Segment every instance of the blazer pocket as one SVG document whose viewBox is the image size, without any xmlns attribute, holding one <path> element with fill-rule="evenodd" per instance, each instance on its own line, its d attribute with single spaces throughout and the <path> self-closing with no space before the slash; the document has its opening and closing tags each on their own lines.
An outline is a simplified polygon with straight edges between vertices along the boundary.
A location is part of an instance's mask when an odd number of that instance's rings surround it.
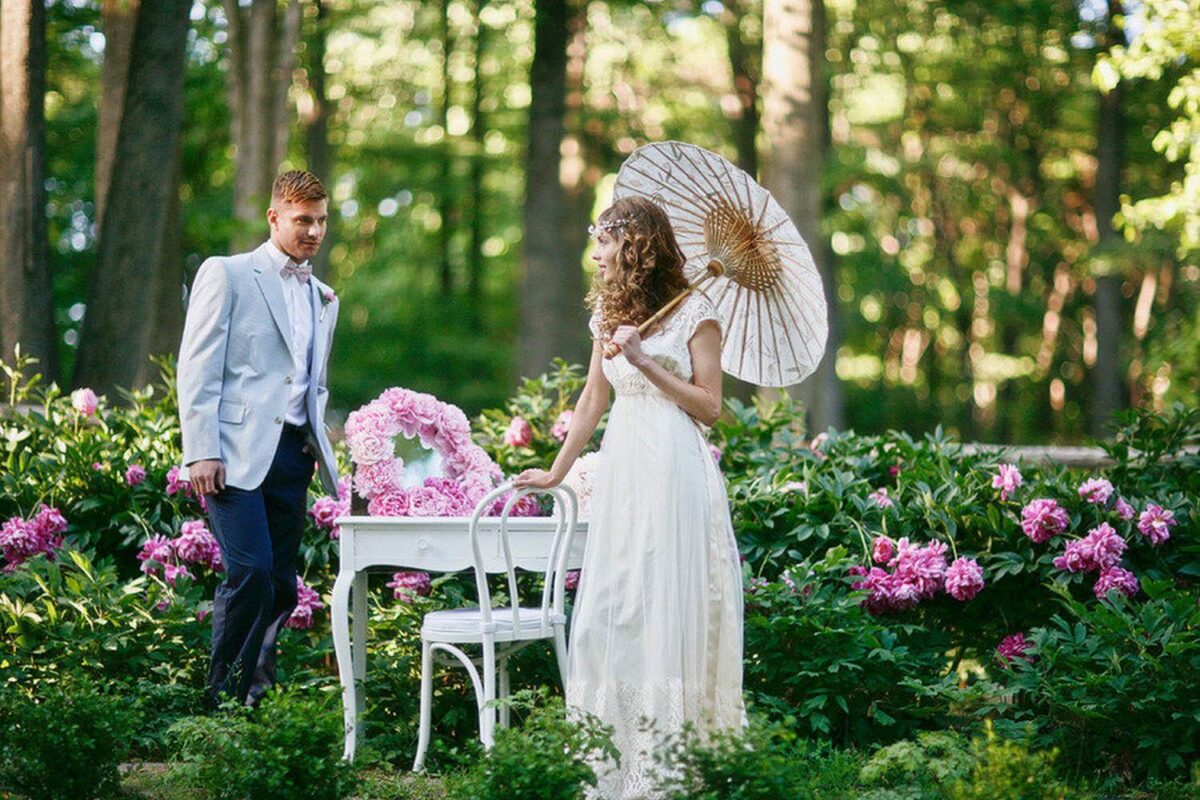
<svg viewBox="0 0 1200 800">
<path fill-rule="evenodd" d="M 245 416 L 246 406 L 244 402 L 230 401 L 224 401 L 219 404 L 218 415 L 218 421 L 233 424 L 241 424 Z"/>
</svg>

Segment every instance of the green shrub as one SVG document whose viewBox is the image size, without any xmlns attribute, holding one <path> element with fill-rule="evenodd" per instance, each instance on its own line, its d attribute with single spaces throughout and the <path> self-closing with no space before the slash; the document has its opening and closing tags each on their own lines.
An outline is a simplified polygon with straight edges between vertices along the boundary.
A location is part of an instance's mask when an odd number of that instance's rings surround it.
<svg viewBox="0 0 1200 800">
<path fill-rule="evenodd" d="M 954 731 L 922 732 L 913 740 L 900 741 L 875 752 L 860 772 L 861 781 L 871 789 L 864 796 L 873 800 L 921 800 L 947 797 L 953 786 L 970 775 L 974 760 L 968 740 Z"/>
<path fill-rule="evenodd" d="M 0 786 L 14 790 L 32 800 L 84 800 L 113 797 L 119 794 L 119 764 L 128 751 L 129 738 L 134 728 L 134 716 L 123 697 L 99 691 L 86 677 L 66 674 L 55 684 L 42 684 L 34 695 L 12 682 L 0 688 Z"/>
<path fill-rule="evenodd" d="M 969 778 L 956 784 L 950 792 L 951 800 L 1064 800 L 1071 794 L 1055 777 L 1052 767 L 1058 751 L 1031 752 L 1026 745 L 999 739 L 989 726 L 985 739 L 975 741 L 971 749 L 976 759 Z"/>
<path fill-rule="evenodd" d="M 860 777 L 869 789 L 862 796 L 867 800 L 1062 800 L 1070 795 L 1054 774 L 1053 765 L 1057 751 L 1031 752 L 1028 744 L 999 738 L 988 725 L 984 736 L 970 742 L 962 735 L 953 731 L 927 732 L 878 750 L 861 770 Z"/>
<path fill-rule="evenodd" d="M 607 731 L 592 717 L 576 721 L 568 718 L 562 701 L 541 690 L 537 692 L 526 691 L 515 694 L 511 703 L 513 710 L 529 713 L 522 726 L 497 730 L 493 747 L 482 757 L 470 751 L 462 759 L 471 765 L 461 774 L 451 779 L 449 796 L 458 800 L 567 800 L 583 798 L 586 787 L 595 786 L 597 781 L 593 764 L 600 765 L 618 756 Z"/>
<path fill-rule="evenodd" d="M 843 547 L 832 548 L 822 560 L 797 564 L 772 582 L 751 581 L 746 597 L 745 620 L 745 687 L 763 706 L 784 714 L 794 713 L 804 736 L 827 737 L 840 744 L 860 746 L 903 738 L 945 715 L 944 706 L 924 699 L 914 685 L 940 681 L 946 665 L 947 636 L 920 625 L 874 617 L 861 606 L 861 593 L 850 591 L 846 568 L 852 563 Z"/>
<path fill-rule="evenodd" d="M 173 782 L 206 791 L 209 800 L 254 800 L 286 797 L 295 800 L 341 800 L 351 788 L 353 776 L 350 765 L 342 759 L 343 737 L 342 717 L 337 693 L 292 689 L 271 691 L 254 711 L 228 704 L 212 716 L 188 718 L 177 723 L 170 729 L 176 743 L 171 770 Z"/>
<path fill-rule="evenodd" d="M 690 724 L 679 734 L 669 737 L 655 755 L 658 772 L 656 788 L 665 800 L 831 800 L 852 796 L 859 766 L 858 759 L 851 753 L 808 741 L 798 737 L 793 729 L 783 724 L 756 723 L 748 731 L 724 731 L 704 737 Z"/>
</svg>

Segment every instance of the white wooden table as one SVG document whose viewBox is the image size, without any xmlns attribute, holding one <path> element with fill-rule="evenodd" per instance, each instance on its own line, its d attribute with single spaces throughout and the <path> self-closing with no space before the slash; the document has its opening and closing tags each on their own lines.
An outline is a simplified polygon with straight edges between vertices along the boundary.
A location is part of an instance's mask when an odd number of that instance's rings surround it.
<svg viewBox="0 0 1200 800">
<path fill-rule="evenodd" d="M 346 516 L 336 520 L 340 528 L 340 562 L 331 602 L 331 619 L 336 658 L 342 687 L 345 727 L 345 759 L 353 759 L 358 743 L 360 718 L 366 705 L 362 684 L 366 674 L 367 592 L 368 570 L 387 567 L 435 572 L 454 572 L 471 568 L 473 561 L 468 531 L 469 517 L 438 518 Z M 556 521 L 553 517 L 511 518 L 508 523 L 509 540 L 514 563 L 521 569 L 545 573 Z M 485 568 L 489 573 L 506 571 L 499 535 L 499 518 L 484 518 L 479 525 Z M 568 565 L 571 569 L 580 567 L 587 530 L 587 520 L 577 521 Z"/>
</svg>

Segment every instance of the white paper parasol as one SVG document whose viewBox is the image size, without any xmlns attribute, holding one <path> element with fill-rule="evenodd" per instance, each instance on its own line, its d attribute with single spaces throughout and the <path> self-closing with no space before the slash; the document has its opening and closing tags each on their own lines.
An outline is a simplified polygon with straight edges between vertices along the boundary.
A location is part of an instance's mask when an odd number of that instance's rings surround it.
<svg viewBox="0 0 1200 800">
<path fill-rule="evenodd" d="M 693 145 L 673 141 L 646 145 L 635 151 L 621 166 L 614 191 L 614 200 L 636 194 L 650 199 L 666 211 L 687 261 L 684 268 L 692 290 L 702 292 L 715 303 L 723 329 L 722 366 L 725 372 L 758 386 L 781 387 L 799 383 L 816 369 L 825 348 L 828 331 L 826 303 L 819 272 L 794 223 L 766 189 L 725 158 Z M 676 305 L 685 294 L 670 303 L 646 323 L 647 329 Z"/>
</svg>

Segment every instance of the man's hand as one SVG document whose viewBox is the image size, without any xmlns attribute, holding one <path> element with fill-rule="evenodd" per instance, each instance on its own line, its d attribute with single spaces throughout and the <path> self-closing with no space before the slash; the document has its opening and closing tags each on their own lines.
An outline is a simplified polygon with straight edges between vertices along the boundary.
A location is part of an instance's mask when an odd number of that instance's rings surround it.
<svg viewBox="0 0 1200 800">
<path fill-rule="evenodd" d="M 192 487 L 199 494 L 209 496 L 216 494 L 225 488 L 225 469 L 223 463 L 220 459 L 208 459 L 194 462 L 189 465 L 189 474 Z"/>
</svg>

